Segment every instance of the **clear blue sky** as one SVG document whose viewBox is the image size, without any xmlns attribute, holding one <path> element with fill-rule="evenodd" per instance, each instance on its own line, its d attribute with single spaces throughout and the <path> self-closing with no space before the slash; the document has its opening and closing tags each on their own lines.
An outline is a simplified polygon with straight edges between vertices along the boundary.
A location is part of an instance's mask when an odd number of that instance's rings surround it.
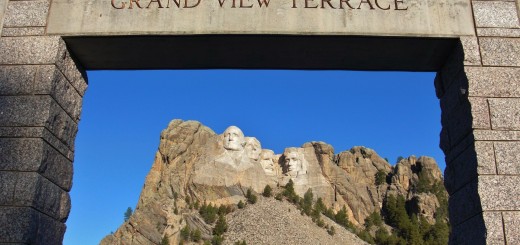
<svg viewBox="0 0 520 245">
<path fill-rule="evenodd" d="M 72 209 L 67 224 L 64 245 L 98 244 L 103 237 L 118 228 L 123 223 L 123 214 L 127 207 L 135 208 L 145 178 L 151 166 L 158 146 L 160 133 L 172 119 L 197 120 L 219 133 L 232 124 L 240 127 L 247 136 L 253 136 L 260 140 L 262 147 L 281 153 L 285 147 L 298 146 L 310 141 L 324 141 L 332 145 L 338 153 L 354 146 L 361 145 L 371 148 L 394 163 L 398 156 L 425 155 L 434 157 L 444 171 L 444 157 L 438 146 L 440 129 L 440 106 L 435 94 L 433 82 L 435 74 L 431 73 L 326 71 L 213 70 L 193 70 L 189 71 L 127 71 L 123 72 L 105 71 L 88 72 L 89 86 L 83 102 L 83 111 L 76 142 L 73 185 L 71 193 Z"/>
</svg>

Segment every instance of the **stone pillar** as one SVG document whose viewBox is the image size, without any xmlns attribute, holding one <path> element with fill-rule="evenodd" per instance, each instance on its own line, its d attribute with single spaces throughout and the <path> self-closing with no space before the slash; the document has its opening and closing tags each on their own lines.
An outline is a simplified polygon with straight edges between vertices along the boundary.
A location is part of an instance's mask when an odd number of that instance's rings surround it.
<svg viewBox="0 0 520 245">
<path fill-rule="evenodd" d="M 68 52 L 64 42 L 59 36 L 45 36 L 45 27 L 50 0 L 22 1 L 1 1 L 6 3 L 0 40 L 0 244 L 61 244 L 65 230 L 65 225 L 71 206 L 69 194 L 72 185 L 74 142 L 80 115 L 82 98 L 86 88 L 86 76 L 77 66 Z"/>
<path fill-rule="evenodd" d="M 445 185 L 450 194 L 449 207 L 452 230 L 449 244 L 520 244 L 520 183 L 520 37 L 519 2 L 512 0 L 482 1 L 472 0 L 472 5 L 476 27 L 475 36 L 463 38 L 444 68 L 437 73 L 436 84 L 437 94 L 441 101 L 442 117 L 441 147 L 446 155 Z"/>
</svg>

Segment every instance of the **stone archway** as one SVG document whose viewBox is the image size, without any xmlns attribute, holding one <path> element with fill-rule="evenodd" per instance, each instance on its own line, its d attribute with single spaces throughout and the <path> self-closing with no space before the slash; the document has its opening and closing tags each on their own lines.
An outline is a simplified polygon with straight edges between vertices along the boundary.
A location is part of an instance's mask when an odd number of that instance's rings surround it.
<svg viewBox="0 0 520 245">
<path fill-rule="evenodd" d="M 209 68 L 363 69 L 368 70 L 433 70 L 438 72 L 435 83 L 442 110 L 442 130 L 440 144 L 446 155 L 445 184 L 450 194 L 450 214 L 453 230 L 450 240 L 451 244 L 514 244 L 520 242 L 520 205 L 517 201 L 520 192 L 516 186 L 520 181 L 520 58 L 519 1 L 484 1 L 472 0 L 442 1 L 351 1 L 353 8 L 335 1 L 291 1 L 279 6 L 273 1 L 269 7 L 252 1 L 240 2 L 233 8 L 232 1 L 199 7 L 196 0 L 183 2 L 167 1 L 148 1 L 100 1 L 0 0 L 0 227 L 0 243 L 29 244 L 61 244 L 69 211 L 75 136 L 81 112 L 81 101 L 87 85 L 84 69 Z M 178 8 L 188 8 L 203 21 L 194 24 Z M 204 15 L 205 11 L 227 8 L 213 15 Z M 235 15 L 231 12 L 239 9 L 245 12 Z M 147 10 L 148 19 L 139 18 Z M 197 8 L 205 10 L 197 15 Z M 431 2 L 431 6 L 420 5 Z"/>
</svg>

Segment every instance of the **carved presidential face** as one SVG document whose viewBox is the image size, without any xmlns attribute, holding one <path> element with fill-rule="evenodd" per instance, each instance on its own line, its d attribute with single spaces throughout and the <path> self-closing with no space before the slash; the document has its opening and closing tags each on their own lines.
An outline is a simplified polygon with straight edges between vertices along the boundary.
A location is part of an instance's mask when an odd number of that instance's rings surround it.
<svg viewBox="0 0 520 245">
<path fill-rule="evenodd" d="M 288 148 L 284 153 L 284 159 L 285 173 L 291 176 L 296 176 L 300 174 L 304 174 L 304 160 L 302 154 L 298 152 L 299 151 L 295 148 Z"/>
<path fill-rule="evenodd" d="M 224 140 L 223 145 L 225 149 L 234 151 L 238 151 L 243 149 L 245 141 L 243 132 L 237 127 L 235 126 L 230 126 L 223 132 Z"/>
<path fill-rule="evenodd" d="M 261 147 L 260 143 L 256 138 L 252 137 L 246 137 L 245 141 L 246 141 L 245 147 L 247 156 L 251 159 L 256 161 L 257 160 L 259 159 L 261 151 L 262 150 Z"/>
<path fill-rule="evenodd" d="M 260 163 L 266 174 L 270 175 L 274 175 L 275 173 L 275 168 L 273 159 L 274 155 L 274 152 L 270 150 L 262 150 L 261 154 L 260 155 Z"/>
</svg>

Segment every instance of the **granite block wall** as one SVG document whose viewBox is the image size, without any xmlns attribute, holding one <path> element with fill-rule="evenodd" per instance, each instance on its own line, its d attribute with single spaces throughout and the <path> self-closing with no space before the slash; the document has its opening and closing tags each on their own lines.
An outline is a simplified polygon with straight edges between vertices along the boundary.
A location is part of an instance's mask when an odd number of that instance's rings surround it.
<svg viewBox="0 0 520 245">
<path fill-rule="evenodd" d="M 450 244 L 520 244 L 520 152 L 520 0 L 471 0 L 475 26 L 475 35 L 462 38 L 443 68 L 438 72 L 435 84 L 442 110 L 442 131 L 440 135 L 440 145 L 446 156 L 445 184 L 450 194 L 450 216 L 453 230 L 450 240 Z M 80 118 L 82 98 L 87 87 L 87 79 L 83 69 L 73 58 L 61 37 L 46 35 L 46 23 L 51 0 L 0 0 L 0 244 L 61 244 L 71 203 L 68 193 L 72 186 L 74 151 L 74 142 Z"/>
<path fill-rule="evenodd" d="M 66 228 L 65 224 L 71 207 L 69 192 L 72 186 L 74 151 L 74 143 L 81 112 L 82 98 L 87 86 L 86 76 L 81 67 L 74 61 L 61 37 L 44 35 L 50 1 L 14 1 L 0 0 L 0 23 L 4 23 L 0 29 L 0 177 L 0 244 L 61 244 Z"/>
<path fill-rule="evenodd" d="M 520 214 L 520 191 L 518 187 L 520 179 L 520 43 L 519 1 L 509 0 L 471 0 L 475 23 L 475 36 L 461 38 L 461 42 L 442 70 L 438 72 L 436 83 L 437 94 L 441 102 L 443 129 L 441 135 L 441 147 L 446 154 L 447 167 L 445 173 L 445 185 L 450 193 L 449 208 L 452 225 L 451 244 L 520 244 L 519 218 Z"/>
</svg>

